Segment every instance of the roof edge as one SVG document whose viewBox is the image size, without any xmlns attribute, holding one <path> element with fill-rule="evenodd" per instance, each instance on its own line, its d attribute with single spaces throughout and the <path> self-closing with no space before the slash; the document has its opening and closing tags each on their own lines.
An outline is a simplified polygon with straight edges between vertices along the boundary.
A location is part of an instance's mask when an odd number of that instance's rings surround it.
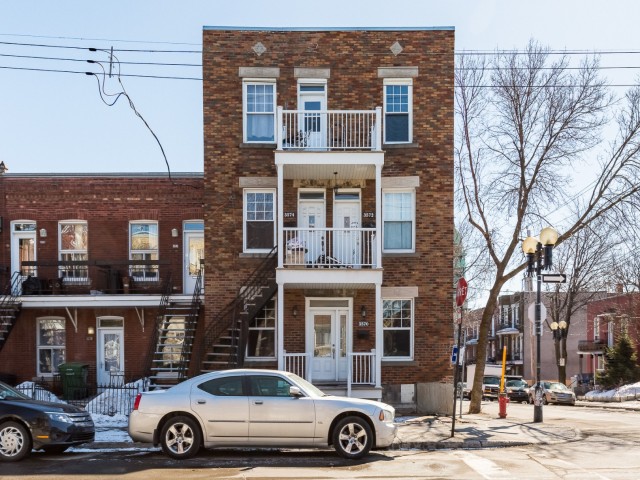
<svg viewBox="0 0 640 480">
<path fill-rule="evenodd" d="M 202 27 L 204 31 L 213 30 L 222 31 L 226 30 L 231 31 L 267 31 L 286 32 L 290 31 L 307 32 L 332 31 L 417 31 L 455 31 L 455 26 L 449 26 L 414 27 L 266 27 L 244 26 L 205 26 Z"/>
</svg>

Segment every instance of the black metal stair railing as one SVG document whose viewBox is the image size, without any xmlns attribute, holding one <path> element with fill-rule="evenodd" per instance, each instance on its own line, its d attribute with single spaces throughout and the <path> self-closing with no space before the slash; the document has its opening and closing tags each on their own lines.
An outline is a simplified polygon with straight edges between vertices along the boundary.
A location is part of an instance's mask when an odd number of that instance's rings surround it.
<svg viewBox="0 0 640 480">
<path fill-rule="evenodd" d="M 227 332 L 231 333 L 231 342 L 232 352 L 225 367 L 240 367 L 243 363 L 249 322 L 264 306 L 273 296 L 278 288 L 275 279 L 275 272 L 277 265 L 277 247 L 274 247 L 269 253 L 259 267 L 254 270 L 239 293 L 216 317 L 207 328 L 200 344 L 197 357 L 194 357 L 195 364 L 200 366 L 201 372 L 205 357 L 211 352 L 218 341 Z"/>
<path fill-rule="evenodd" d="M 20 304 L 17 299 L 21 292 L 23 277 L 20 272 L 14 272 L 8 284 L 5 288 L 0 299 L 0 316 L 1 320 L 0 327 L 0 350 L 2 349 L 18 317 L 20 309 Z"/>
<path fill-rule="evenodd" d="M 185 323 L 185 334 L 179 360 L 178 382 L 183 381 L 187 376 L 189 370 L 189 366 L 192 355 L 193 345 L 199 317 L 200 313 L 201 300 L 200 300 L 202 284 L 202 270 L 200 270 L 196 278 L 195 286 L 190 306 L 190 310 Z"/>
</svg>

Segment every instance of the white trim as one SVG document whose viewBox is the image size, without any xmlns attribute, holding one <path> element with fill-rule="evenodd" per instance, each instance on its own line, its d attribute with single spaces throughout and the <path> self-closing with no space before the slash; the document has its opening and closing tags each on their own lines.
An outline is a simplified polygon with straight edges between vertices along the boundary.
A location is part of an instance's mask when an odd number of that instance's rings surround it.
<svg viewBox="0 0 640 480">
<path fill-rule="evenodd" d="M 414 78 L 419 76 L 419 67 L 410 67 L 378 67 L 378 77 L 387 79 L 388 78 Z"/>
<path fill-rule="evenodd" d="M 385 78 L 383 81 L 383 109 L 382 113 L 383 117 L 383 143 L 388 144 L 409 144 L 413 142 L 413 80 L 410 78 Z M 407 111 L 408 119 L 408 140 L 404 141 L 387 141 L 386 136 L 387 99 L 386 87 L 391 86 L 407 86 L 408 102 L 408 113 Z M 389 114 L 400 113 L 400 112 L 393 112 Z"/>
<path fill-rule="evenodd" d="M 410 315 L 411 325 L 409 329 L 410 333 L 410 356 L 384 356 L 384 334 L 385 330 L 407 331 L 407 327 L 384 327 L 384 316 L 382 316 L 382 325 L 383 345 L 381 354 L 382 356 L 382 360 L 386 362 L 414 360 L 415 351 L 414 340 L 415 320 L 415 298 L 381 298 L 381 304 L 382 313 L 384 313 L 384 302 L 402 301 L 409 301 L 411 305 L 411 311 Z"/>
<path fill-rule="evenodd" d="M 238 76 L 248 81 L 255 80 L 261 81 L 264 80 L 266 81 L 271 80 L 276 81 L 274 80 L 280 76 L 280 67 L 244 67 L 240 66 L 238 72 Z"/>
<path fill-rule="evenodd" d="M 270 193 L 273 197 L 273 208 L 272 212 L 273 218 L 271 221 L 273 224 L 273 245 L 276 245 L 277 225 L 277 217 L 276 213 L 278 210 L 276 189 L 268 188 L 244 188 L 243 193 L 243 253 L 268 253 L 272 248 L 263 248 L 249 249 L 247 246 L 247 200 L 247 194 L 252 193 Z"/>
<path fill-rule="evenodd" d="M 382 245 L 383 253 L 414 253 L 416 250 L 416 226 L 417 222 L 416 201 L 416 194 L 415 189 L 407 188 L 403 189 L 382 189 L 382 218 L 381 227 Z M 406 193 L 411 195 L 412 207 L 412 217 L 411 221 L 412 229 L 412 236 L 410 248 L 402 249 L 389 249 L 384 247 L 385 225 L 385 213 L 384 209 L 385 203 L 385 194 L 399 193 L 402 194 Z"/>
<path fill-rule="evenodd" d="M 53 365 L 51 367 L 52 371 L 49 373 L 40 371 L 40 350 L 62 350 L 65 363 L 67 358 L 66 345 L 67 337 L 66 320 L 64 317 L 55 315 L 46 315 L 44 316 L 36 317 L 36 370 L 37 376 L 52 377 L 57 371 L 57 367 Z M 64 327 L 65 337 L 64 345 L 61 346 L 57 345 L 40 345 L 40 325 L 41 321 L 45 321 L 50 320 L 62 321 Z"/>
<path fill-rule="evenodd" d="M 276 124 L 277 86 L 275 78 L 244 78 L 242 82 L 242 112 L 243 142 L 250 144 L 268 144 L 276 142 Z M 273 140 L 253 140 L 249 141 L 247 137 L 247 118 L 248 114 L 247 107 L 247 87 L 250 85 L 273 85 L 273 110 L 271 113 L 273 117 Z M 264 112 L 265 117 L 269 112 Z"/>
<path fill-rule="evenodd" d="M 382 189 L 397 188 L 418 188 L 420 185 L 420 176 L 403 176 L 401 177 L 383 177 L 381 180 Z"/>
</svg>

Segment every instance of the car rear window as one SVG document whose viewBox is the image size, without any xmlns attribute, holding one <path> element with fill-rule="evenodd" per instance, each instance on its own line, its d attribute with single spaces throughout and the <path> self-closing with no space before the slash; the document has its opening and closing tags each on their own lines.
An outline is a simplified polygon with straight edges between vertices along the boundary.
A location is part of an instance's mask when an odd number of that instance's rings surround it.
<svg viewBox="0 0 640 480">
<path fill-rule="evenodd" d="M 226 377 L 209 380 L 198 385 L 197 388 L 212 395 L 219 396 L 244 396 L 243 377 L 241 376 L 235 376 L 231 377 Z"/>
</svg>

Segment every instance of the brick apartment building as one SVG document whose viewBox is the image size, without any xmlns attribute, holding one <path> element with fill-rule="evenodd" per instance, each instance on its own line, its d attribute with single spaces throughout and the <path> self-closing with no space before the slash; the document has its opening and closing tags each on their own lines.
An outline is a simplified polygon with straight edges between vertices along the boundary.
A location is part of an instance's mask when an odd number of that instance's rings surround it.
<svg viewBox="0 0 640 480">
<path fill-rule="evenodd" d="M 435 384 L 451 378 L 453 245 L 453 142 L 454 28 L 361 29 L 343 28 L 330 29 L 205 27 L 203 33 L 203 64 L 206 288 L 207 298 L 205 343 L 199 357 L 203 370 L 218 368 L 230 355 L 246 366 L 288 369 L 331 391 L 401 403 L 415 402 L 417 384 Z M 236 341 L 240 348 L 225 351 L 223 338 L 231 336 L 239 314 L 246 333 Z"/>
<path fill-rule="evenodd" d="M 61 363 L 77 362 L 86 365 L 89 383 L 107 384 L 117 378 L 135 379 L 151 373 L 151 361 L 157 370 L 175 357 L 184 336 L 176 333 L 192 312 L 161 310 L 163 296 L 175 307 L 191 304 L 204 250 L 203 195 L 203 174 L 174 174 L 174 184 L 164 175 L 138 174 L 10 174 L 0 174 L 0 200 L 2 285 L 12 284 L 0 299 L 0 374 L 18 382 L 37 378 L 52 381 Z M 162 313 L 173 331 L 174 350 L 166 350 L 154 359 L 150 356 L 157 334 L 157 317 Z"/>
</svg>

